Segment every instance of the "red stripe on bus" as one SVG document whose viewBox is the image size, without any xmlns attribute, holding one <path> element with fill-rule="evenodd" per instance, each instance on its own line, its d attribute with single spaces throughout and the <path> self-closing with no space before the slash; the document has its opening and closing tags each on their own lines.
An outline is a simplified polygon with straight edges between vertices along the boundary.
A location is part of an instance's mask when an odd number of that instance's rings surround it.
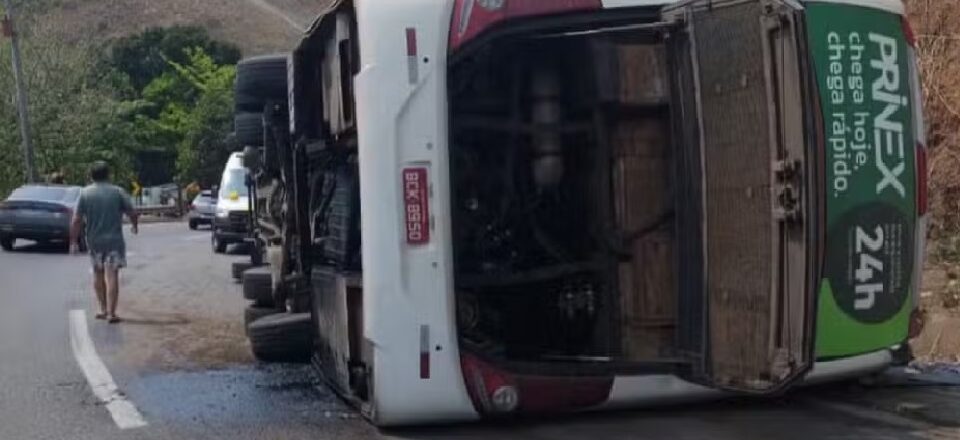
<svg viewBox="0 0 960 440">
<path fill-rule="evenodd" d="M 407 55 L 411 57 L 416 57 L 418 52 L 417 45 L 417 36 L 415 28 L 407 28 L 406 31 Z"/>
<path fill-rule="evenodd" d="M 430 352 L 420 352 L 420 379 L 429 379 L 431 371 L 430 370 Z"/>
</svg>

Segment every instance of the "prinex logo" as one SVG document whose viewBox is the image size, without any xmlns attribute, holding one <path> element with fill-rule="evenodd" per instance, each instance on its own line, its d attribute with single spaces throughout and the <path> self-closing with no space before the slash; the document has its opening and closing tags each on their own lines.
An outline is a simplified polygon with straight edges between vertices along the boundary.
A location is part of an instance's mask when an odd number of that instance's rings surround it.
<svg viewBox="0 0 960 440">
<path fill-rule="evenodd" d="M 905 160 L 904 125 L 896 119 L 900 111 L 908 111 L 908 98 L 901 92 L 903 91 L 897 40 L 884 35 L 869 33 L 869 40 L 879 46 L 880 59 L 871 60 L 870 64 L 872 68 L 881 71 L 872 88 L 872 100 L 886 105 L 884 110 L 874 118 L 874 137 L 876 160 L 876 165 L 882 176 L 876 188 L 878 195 L 889 189 L 893 189 L 902 197 L 906 196 L 905 186 L 900 179 L 906 168 Z"/>
</svg>

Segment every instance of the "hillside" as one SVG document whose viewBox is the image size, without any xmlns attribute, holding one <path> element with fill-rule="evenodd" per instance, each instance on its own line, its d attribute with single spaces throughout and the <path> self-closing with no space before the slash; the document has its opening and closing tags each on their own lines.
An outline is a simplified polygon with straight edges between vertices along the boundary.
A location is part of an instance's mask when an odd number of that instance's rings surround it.
<svg viewBox="0 0 960 440">
<path fill-rule="evenodd" d="M 36 25 L 46 33 L 58 35 L 66 42 L 102 41 L 138 32 L 151 26 L 196 25 L 206 28 L 215 38 L 238 45 L 246 56 L 290 49 L 297 41 L 303 30 L 327 4 L 328 0 L 87 0 L 59 0 L 38 16 Z"/>
</svg>

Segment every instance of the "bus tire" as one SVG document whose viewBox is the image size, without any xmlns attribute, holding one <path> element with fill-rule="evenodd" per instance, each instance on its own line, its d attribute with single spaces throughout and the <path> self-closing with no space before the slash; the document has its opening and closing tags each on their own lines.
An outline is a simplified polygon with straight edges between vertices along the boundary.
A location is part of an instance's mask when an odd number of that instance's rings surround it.
<svg viewBox="0 0 960 440">
<path fill-rule="evenodd" d="M 238 281 L 242 281 L 242 277 L 244 272 L 256 266 L 249 262 L 242 261 L 232 262 L 231 273 L 233 278 Z"/>
<path fill-rule="evenodd" d="M 312 353 L 313 339 L 313 326 L 311 317 L 309 313 L 290 314 L 286 313 L 280 313 L 262 317 L 251 323 L 248 327 L 248 334 L 253 354 L 258 360 L 266 362 L 282 362 L 299 363 L 308 362 Z"/>
<path fill-rule="evenodd" d="M 268 101 L 286 102 L 288 98 L 288 88 L 287 83 L 288 79 L 287 66 L 288 54 L 276 54 L 253 57 L 242 60 L 237 65 L 235 92 L 235 104 L 237 111 L 261 111 Z"/>
<path fill-rule="evenodd" d="M 272 274 L 269 267 L 255 267 L 244 271 L 242 277 L 242 292 L 245 299 L 252 301 L 258 306 L 265 307 L 272 307 L 274 302 L 273 299 L 273 287 Z"/>
<path fill-rule="evenodd" d="M 263 145 L 264 141 L 264 135 L 263 118 L 262 113 L 254 113 L 243 112 L 235 114 L 234 125 L 236 140 L 241 146 L 246 146 L 259 147 Z"/>
<path fill-rule="evenodd" d="M 217 254 L 221 254 L 225 253 L 227 248 L 227 244 L 220 239 L 214 231 L 211 240 L 211 245 L 213 252 Z"/>
<path fill-rule="evenodd" d="M 896 349 L 891 351 L 892 359 L 892 365 L 898 367 L 905 367 L 915 360 L 915 357 L 913 353 L 912 348 L 908 342 L 904 342 Z"/>
<path fill-rule="evenodd" d="M 282 312 L 282 310 L 272 307 L 259 307 L 255 305 L 248 305 L 244 311 L 244 327 L 248 336 L 249 334 L 249 328 L 252 323 L 264 317 Z"/>
</svg>

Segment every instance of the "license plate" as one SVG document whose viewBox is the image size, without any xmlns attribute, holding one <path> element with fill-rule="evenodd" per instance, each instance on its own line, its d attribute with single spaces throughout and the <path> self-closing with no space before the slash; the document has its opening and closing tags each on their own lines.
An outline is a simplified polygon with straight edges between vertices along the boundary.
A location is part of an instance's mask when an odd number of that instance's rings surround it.
<svg viewBox="0 0 960 440">
<path fill-rule="evenodd" d="M 428 187 L 428 173 L 426 168 L 420 167 L 403 169 L 403 187 L 405 214 L 405 226 L 407 243 L 413 245 L 422 245 L 430 242 Z"/>
</svg>

